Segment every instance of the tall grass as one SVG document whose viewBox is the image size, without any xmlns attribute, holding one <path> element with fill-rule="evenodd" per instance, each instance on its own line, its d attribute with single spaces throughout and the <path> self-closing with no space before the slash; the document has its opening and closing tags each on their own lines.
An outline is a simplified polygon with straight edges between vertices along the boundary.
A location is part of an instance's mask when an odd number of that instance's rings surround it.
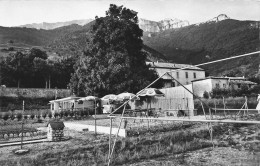
<svg viewBox="0 0 260 166">
<path fill-rule="evenodd" d="M 246 101 L 244 97 L 228 97 L 230 98 L 225 98 L 223 103 L 223 98 L 221 99 L 214 99 L 216 98 L 210 99 L 202 99 L 202 100 L 205 104 L 203 105 L 205 109 L 205 111 L 208 115 L 208 108 L 206 105 L 210 106 L 212 108 L 224 108 L 224 101 L 225 103 L 225 107 L 231 109 L 238 109 L 242 108 L 242 107 L 245 102 Z M 251 97 L 247 98 L 247 104 L 249 109 L 255 109 L 257 105 L 257 102 L 256 97 Z M 197 99 L 195 99 L 194 102 L 194 108 L 197 109 L 197 114 L 199 115 L 203 115 L 203 111 L 202 109 L 201 102 Z"/>
</svg>

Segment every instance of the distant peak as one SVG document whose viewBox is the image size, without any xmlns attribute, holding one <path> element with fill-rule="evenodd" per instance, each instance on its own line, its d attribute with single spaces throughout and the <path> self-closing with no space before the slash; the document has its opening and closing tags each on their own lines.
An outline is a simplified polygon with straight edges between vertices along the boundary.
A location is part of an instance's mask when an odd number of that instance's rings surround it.
<svg viewBox="0 0 260 166">
<path fill-rule="evenodd" d="M 218 16 L 213 18 L 213 19 L 206 21 L 209 22 L 217 22 L 222 21 L 228 19 L 230 19 L 230 17 L 229 17 L 225 14 L 219 14 Z"/>
</svg>

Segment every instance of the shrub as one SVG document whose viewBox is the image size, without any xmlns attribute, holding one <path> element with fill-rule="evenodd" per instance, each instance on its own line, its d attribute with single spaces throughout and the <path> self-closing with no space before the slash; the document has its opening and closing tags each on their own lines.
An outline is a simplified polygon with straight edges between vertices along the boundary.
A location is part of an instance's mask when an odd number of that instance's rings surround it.
<svg viewBox="0 0 260 166">
<path fill-rule="evenodd" d="M 74 116 L 74 112 L 72 110 L 70 113 L 71 118 L 72 117 Z"/>
<path fill-rule="evenodd" d="M 20 121 L 22 118 L 22 114 L 20 113 L 18 113 L 17 116 L 16 116 L 18 121 Z"/>
<path fill-rule="evenodd" d="M 64 112 L 62 112 L 64 111 L 60 112 L 60 117 L 62 118 L 64 116 Z"/>
<path fill-rule="evenodd" d="M 4 119 L 2 120 L 6 120 L 5 121 L 9 119 L 9 113 L 5 113 L 2 118 Z"/>
<path fill-rule="evenodd" d="M 50 118 L 52 118 L 52 113 L 50 111 L 48 114 L 49 119 Z"/>
<path fill-rule="evenodd" d="M 205 99 L 209 99 L 209 93 L 206 91 L 204 91 L 203 96 Z"/>
<path fill-rule="evenodd" d="M 59 115 L 59 113 L 55 112 L 54 114 L 54 118 L 57 118 Z"/>
<path fill-rule="evenodd" d="M 15 118 L 14 114 L 10 114 L 10 119 L 12 120 L 16 119 Z"/>
<path fill-rule="evenodd" d="M 44 119 L 46 118 L 47 114 L 45 113 L 43 113 L 42 116 Z"/>
<path fill-rule="evenodd" d="M 67 117 L 68 117 L 68 111 L 64 111 L 64 116 Z"/>
<path fill-rule="evenodd" d="M 34 119 L 35 117 L 34 113 L 33 115 L 32 113 L 30 116 L 31 119 Z"/>
</svg>

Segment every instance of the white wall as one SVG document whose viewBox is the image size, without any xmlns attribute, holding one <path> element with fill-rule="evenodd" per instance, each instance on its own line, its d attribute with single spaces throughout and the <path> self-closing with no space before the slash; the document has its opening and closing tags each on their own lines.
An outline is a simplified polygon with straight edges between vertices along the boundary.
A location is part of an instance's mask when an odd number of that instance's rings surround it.
<svg viewBox="0 0 260 166">
<path fill-rule="evenodd" d="M 203 97 L 203 95 L 205 91 L 210 92 L 215 88 L 216 88 L 216 84 L 219 84 L 219 88 L 223 89 L 227 89 L 229 88 L 228 83 L 228 79 L 203 79 L 205 80 L 201 80 L 192 82 L 192 83 L 194 94 L 200 97 Z M 223 85 L 225 84 L 226 86 Z"/>
<path fill-rule="evenodd" d="M 152 97 L 151 100 L 148 100 L 148 108 L 154 108 L 157 110 L 161 109 L 162 110 L 174 109 L 177 110 L 181 109 L 184 110 L 189 110 L 190 116 L 192 116 L 194 115 L 193 110 L 194 110 L 194 106 L 193 95 L 184 88 L 182 86 L 176 87 L 160 89 L 160 91 L 164 93 L 166 95 L 163 97 Z M 146 109 L 147 107 L 147 102 L 145 101 L 136 101 L 136 108 Z M 190 83 L 190 85 L 186 85 L 184 86 L 192 92 L 192 86 Z"/>
<path fill-rule="evenodd" d="M 194 94 L 200 97 L 203 97 L 203 95 L 205 91 L 209 92 L 212 91 L 212 86 L 211 79 L 206 79 L 204 80 L 203 80 L 192 82 L 193 90 Z"/>
<path fill-rule="evenodd" d="M 205 78 L 205 71 L 195 70 L 178 70 L 180 71 L 175 71 L 171 73 L 168 74 L 170 74 L 182 84 L 185 85 L 191 84 L 191 81 L 198 79 L 202 79 Z M 163 75 L 166 72 L 170 71 L 172 69 L 159 68 L 154 69 L 156 70 L 159 76 Z M 164 79 L 173 79 L 168 75 L 167 74 L 162 77 Z M 186 71 L 188 74 L 188 78 L 186 78 Z M 194 78 L 194 74 L 192 73 L 196 73 L 196 78 Z M 176 86 L 178 86 L 177 82 L 174 81 Z M 179 73 L 179 77 L 177 76 L 177 72 Z"/>
</svg>

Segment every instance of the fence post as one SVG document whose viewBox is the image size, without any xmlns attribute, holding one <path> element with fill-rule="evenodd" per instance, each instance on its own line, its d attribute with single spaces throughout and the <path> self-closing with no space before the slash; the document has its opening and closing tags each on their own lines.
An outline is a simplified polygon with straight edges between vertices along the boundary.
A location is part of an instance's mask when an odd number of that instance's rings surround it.
<svg viewBox="0 0 260 166">
<path fill-rule="evenodd" d="M 23 110 L 22 123 L 22 128 L 21 135 L 22 133 L 21 138 L 21 150 L 23 147 L 23 135 L 24 121 L 24 109 L 25 111 L 24 106 L 24 99 L 23 102 Z"/>
</svg>

